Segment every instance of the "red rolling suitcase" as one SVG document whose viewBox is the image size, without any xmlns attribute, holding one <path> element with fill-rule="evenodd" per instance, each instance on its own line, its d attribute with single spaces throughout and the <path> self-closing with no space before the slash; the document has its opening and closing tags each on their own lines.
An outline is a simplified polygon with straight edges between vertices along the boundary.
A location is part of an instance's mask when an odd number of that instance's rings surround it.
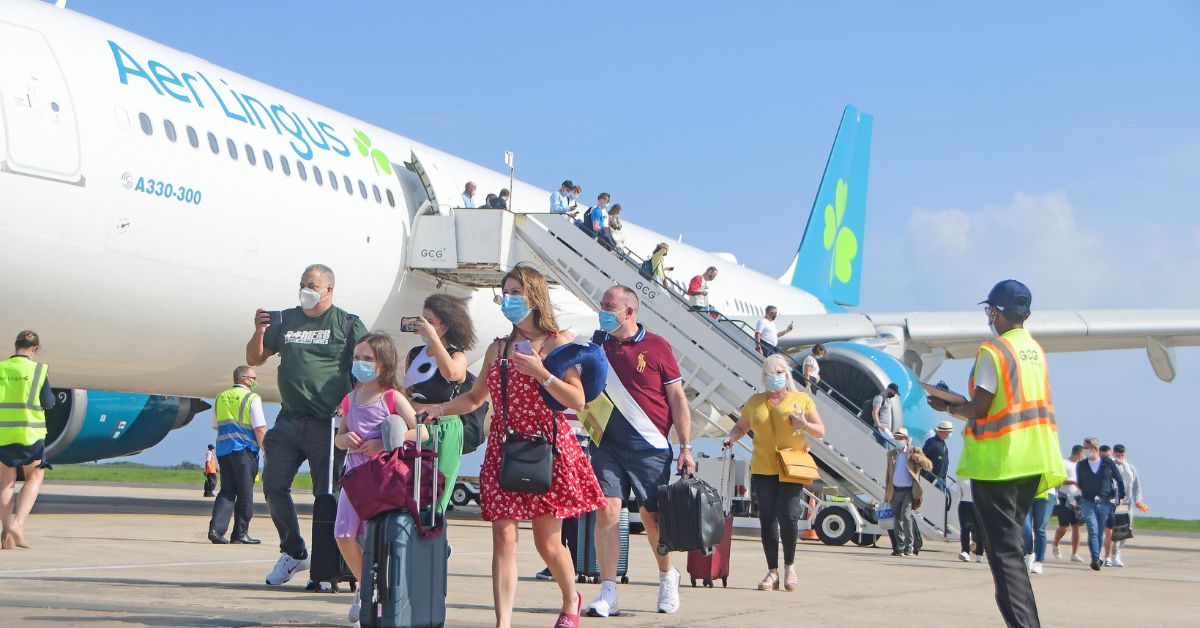
<svg viewBox="0 0 1200 628">
<path fill-rule="evenodd" d="M 712 548 L 711 554 L 706 555 L 702 550 L 692 550 L 688 552 L 687 569 L 693 588 L 699 579 L 705 587 L 713 587 L 716 580 L 721 579 L 723 588 L 727 586 L 730 569 L 731 544 L 733 525 L 733 516 L 731 510 L 733 489 L 732 484 L 732 449 L 727 448 L 722 451 L 722 484 L 720 488 L 722 499 L 722 507 L 725 515 L 724 532 L 720 542 Z"/>
</svg>

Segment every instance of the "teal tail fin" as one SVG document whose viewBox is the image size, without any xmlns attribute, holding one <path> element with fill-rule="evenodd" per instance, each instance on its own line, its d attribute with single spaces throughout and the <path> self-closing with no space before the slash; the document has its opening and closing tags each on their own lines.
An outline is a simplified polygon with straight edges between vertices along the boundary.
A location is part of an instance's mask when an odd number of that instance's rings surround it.
<svg viewBox="0 0 1200 628">
<path fill-rule="evenodd" d="M 848 105 L 844 112 L 805 231 L 795 258 L 780 281 L 811 293 L 828 306 L 856 306 L 860 303 L 862 261 L 869 159 L 873 117 Z"/>
</svg>

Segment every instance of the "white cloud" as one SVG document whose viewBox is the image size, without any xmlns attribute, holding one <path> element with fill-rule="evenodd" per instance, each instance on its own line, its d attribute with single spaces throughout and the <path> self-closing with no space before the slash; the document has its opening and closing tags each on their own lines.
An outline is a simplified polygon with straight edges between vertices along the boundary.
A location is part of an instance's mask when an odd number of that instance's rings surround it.
<svg viewBox="0 0 1200 628">
<path fill-rule="evenodd" d="M 1088 212 L 1076 210 L 1065 192 L 1039 194 L 1016 193 L 1009 204 L 985 206 L 979 210 L 914 208 L 905 227 L 904 254 L 908 262 L 910 294 L 936 294 L 938 308 L 976 302 L 994 282 L 1007 278 L 1019 279 L 1031 287 L 1037 308 L 1132 307 L 1200 307 L 1200 297 L 1191 289 L 1200 270 L 1200 229 L 1153 223 L 1153 217 L 1129 215 L 1127 220 L 1090 220 Z M 961 299 L 955 305 L 943 299 Z"/>
</svg>

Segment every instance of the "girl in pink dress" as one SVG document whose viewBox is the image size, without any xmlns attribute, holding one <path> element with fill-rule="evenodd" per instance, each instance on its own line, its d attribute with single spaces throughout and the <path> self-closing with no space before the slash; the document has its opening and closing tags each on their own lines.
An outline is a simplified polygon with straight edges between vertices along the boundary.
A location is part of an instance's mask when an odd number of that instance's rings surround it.
<svg viewBox="0 0 1200 628">
<path fill-rule="evenodd" d="M 486 353 L 484 368 L 487 377 L 478 378 L 472 389 L 449 402 L 427 408 L 431 417 L 467 413 L 480 406 L 489 396 L 495 409 L 480 477 L 483 518 L 493 525 L 493 595 L 498 628 L 510 627 L 517 580 L 517 520 L 532 520 L 535 546 L 552 573 L 562 592 L 562 608 L 554 628 L 577 628 L 582 601 L 574 582 L 574 569 L 569 551 L 561 543 L 561 520 L 605 507 L 606 500 L 590 466 L 563 414 L 552 410 L 542 398 L 538 388 L 545 388 L 552 397 L 570 409 L 581 410 L 585 404 L 584 389 L 577 369 L 569 369 L 561 379 L 552 375 L 542 363 L 542 357 L 573 340 L 572 335 L 558 330 L 544 277 L 535 269 L 521 264 L 510 271 L 502 281 L 504 315 L 515 325 L 512 334 L 493 343 Z M 499 472 L 505 438 L 500 405 L 504 402 L 501 358 L 507 358 L 507 400 L 508 428 L 520 432 L 549 434 L 556 429 L 559 453 L 554 459 L 551 490 L 543 494 L 509 492 L 499 487 Z M 515 349 L 518 344 L 524 348 L 528 342 L 529 355 Z"/>
<path fill-rule="evenodd" d="M 371 333 L 355 346 L 353 353 L 352 373 L 358 383 L 340 407 L 345 409 L 334 442 L 335 446 L 348 451 L 345 461 L 346 472 L 364 463 L 373 455 L 383 451 L 382 426 L 394 407 L 395 413 L 403 418 L 410 428 L 415 428 L 415 411 L 397 384 L 398 358 L 394 342 L 386 333 Z M 367 534 L 365 522 L 353 508 L 345 491 L 340 491 L 334 529 L 335 539 L 348 567 L 361 580 L 363 553 L 356 537 Z M 348 614 L 351 621 L 358 621 L 360 599 L 356 594 Z"/>
</svg>

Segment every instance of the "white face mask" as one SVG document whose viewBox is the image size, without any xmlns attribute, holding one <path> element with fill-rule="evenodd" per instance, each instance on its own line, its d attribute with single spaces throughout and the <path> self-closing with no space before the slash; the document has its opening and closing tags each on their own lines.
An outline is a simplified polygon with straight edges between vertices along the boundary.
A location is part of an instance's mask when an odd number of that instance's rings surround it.
<svg viewBox="0 0 1200 628">
<path fill-rule="evenodd" d="M 305 310 L 311 310 L 324 300 L 318 292 L 309 288 L 302 288 L 299 292 L 299 303 L 301 308 Z"/>
</svg>

